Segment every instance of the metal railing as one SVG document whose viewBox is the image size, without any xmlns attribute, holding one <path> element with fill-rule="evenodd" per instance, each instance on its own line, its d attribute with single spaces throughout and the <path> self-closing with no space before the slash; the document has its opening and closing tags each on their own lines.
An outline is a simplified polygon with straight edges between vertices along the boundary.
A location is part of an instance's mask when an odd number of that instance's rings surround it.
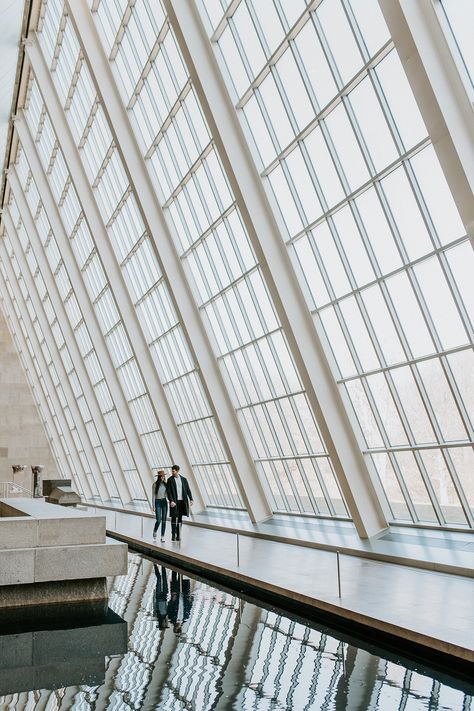
<svg viewBox="0 0 474 711">
<path fill-rule="evenodd" d="M 11 481 L 0 481 L 0 498 L 28 497 L 33 497 L 32 491 L 15 482 Z"/>
</svg>

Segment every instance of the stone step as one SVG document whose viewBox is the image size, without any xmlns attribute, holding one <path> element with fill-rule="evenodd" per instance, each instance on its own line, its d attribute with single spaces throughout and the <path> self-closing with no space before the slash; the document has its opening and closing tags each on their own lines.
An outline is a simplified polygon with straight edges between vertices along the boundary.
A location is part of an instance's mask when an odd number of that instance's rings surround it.
<svg viewBox="0 0 474 711">
<path fill-rule="evenodd" d="M 88 545 L 87 544 L 66 546 L 60 545 L 46 547 L 18 548 L 11 550 L 0 550 L 0 609 L 7 602 L 5 598 L 6 592 L 2 590 L 2 586 L 21 585 L 40 582 L 89 579 L 100 578 L 125 574 L 127 570 L 127 545 L 111 540 L 105 543 Z"/>
</svg>

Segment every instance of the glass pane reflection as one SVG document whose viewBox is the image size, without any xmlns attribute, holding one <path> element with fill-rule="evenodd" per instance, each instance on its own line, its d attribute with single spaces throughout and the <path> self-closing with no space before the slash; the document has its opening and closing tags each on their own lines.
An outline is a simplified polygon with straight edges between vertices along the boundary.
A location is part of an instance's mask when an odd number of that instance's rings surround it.
<svg viewBox="0 0 474 711">
<path fill-rule="evenodd" d="M 109 606 L 128 623 L 128 653 L 105 657 L 105 681 L 92 686 L 86 670 L 75 686 L 57 688 L 53 691 L 31 690 L 0 697 L 0 707 L 8 710 L 41 707 L 50 709 L 198 709 L 202 711 L 214 709 L 244 710 L 283 709 L 342 711 L 357 709 L 373 711 L 432 709 L 468 711 L 473 708 L 472 697 L 474 686 L 450 679 L 447 673 L 433 675 L 418 664 L 403 665 L 395 656 L 386 657 L 371 647 L 371 652 L 340 640 L 327 629 L 293 620 L 274 609 L 264 609 L 180 572 L 171 570 L 131 553 L 128 574 L 114 579 L 110 595 Z M 48 652 L 53 658 L 60 656 L 62 642 L 58 640 Z M 25 687 L 36 676 L 23 677 Z"/>
</svg>

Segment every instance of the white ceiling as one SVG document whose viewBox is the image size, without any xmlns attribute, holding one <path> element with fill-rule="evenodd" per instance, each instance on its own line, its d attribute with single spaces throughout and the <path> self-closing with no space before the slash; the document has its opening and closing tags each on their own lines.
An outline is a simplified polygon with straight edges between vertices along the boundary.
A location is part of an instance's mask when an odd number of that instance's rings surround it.
<svg viewBox="0 0 474 711">
<path fill-rule="evenodd" d="M 0 168 L 3 167 L 6 145 L 9 118 L 10 114 L 14 84 L 15 79 L 24 6 L 24 0 L 0 0 Z"/>
</svg>

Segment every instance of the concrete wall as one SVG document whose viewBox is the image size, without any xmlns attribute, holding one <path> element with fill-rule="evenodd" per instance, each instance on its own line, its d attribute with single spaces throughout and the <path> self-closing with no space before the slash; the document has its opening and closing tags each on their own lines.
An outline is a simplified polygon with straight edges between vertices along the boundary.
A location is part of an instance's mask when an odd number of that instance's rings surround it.
<svg viewBox="0 0 474 711">
<path fill-rule="evenodd" d="M 0 480 L 12 480 L 12 464 L 21 463 L 27 465 L 28 469 L 15 476 L 15 481 L 31 490 L 31 464 L 45 464 L 43 476 L 59 477 L 51 451 L 40 418 L 2 311 L 0 307 Z"/>
</svg>

